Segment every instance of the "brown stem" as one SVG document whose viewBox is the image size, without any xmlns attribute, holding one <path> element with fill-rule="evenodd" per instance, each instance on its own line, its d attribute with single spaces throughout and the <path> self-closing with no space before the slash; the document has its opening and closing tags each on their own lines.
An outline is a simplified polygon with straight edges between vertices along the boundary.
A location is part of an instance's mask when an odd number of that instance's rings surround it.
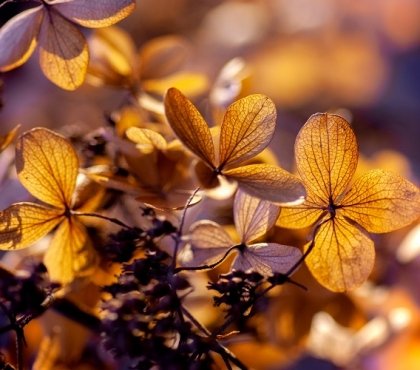
<svg viewBox="0 0 420 370">
<path fill-rule="evenodd" d="M 123 222 L 115 218 L 110 217 L 99 214 L 93 213 L 89 213 L 74 211 L 72 211 L 72 214 L 78 216 L 94 217 L 97 218 L 106 220 L 122 227 L 127 229 L 131 229 L 132 228 Z"/>
</svg>

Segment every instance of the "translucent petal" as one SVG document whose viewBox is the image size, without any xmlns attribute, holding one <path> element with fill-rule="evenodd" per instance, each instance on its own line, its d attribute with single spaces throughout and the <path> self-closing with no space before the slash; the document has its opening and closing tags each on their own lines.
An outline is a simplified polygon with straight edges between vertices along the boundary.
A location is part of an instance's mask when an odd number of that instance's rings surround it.
<svg viewBox="0 0 420 370">
<path fill-rule="evenodd" d="M 345 119 L 337 115 L 325 113 L 318 113 L 310 117 L 299 133 L 296 140 L 295 147 L 296 164 L 300 175 L 304 183 L 311 191 L 314 195 L 320 199 L 319 203 L 328 204 L 330 200 L 336 200 L 345 190 L 348 186 L 352 178 L 357 166 L 358 156 L 358 148 L 355 136 L 352 129 Z"/>
<path fill-rule="evenodd" d="M 91 179 L 87 174 L 93 170 L 88 168 L 89 169 L 85 169 L 85 173 L 79 173 L 77 179 L 77 184 L 73 196 L 72 209 L 81 212 L 86 212 L 88 213 L 96 211 L 104 202 L 106 198 L 107 193 L 106 188 L 97 182 Z"/>
<path fill-rule="evenodd" d="M 88 64 L 88 52 L 86 40 L 77 27 L 55 12 L 49 11 L 42 24 L 39 38 L 40 54 L 40 66 L 45 76 L 52 82 L 58 86 L 66 90 L 74 90 L 80 86 L 84 81 Z"/>
<path fill-rule="evenodd" d="M 161 151 L 167 149 L 167 143 L 163 136 L 156 132 L 152 130 L 143 128 L 133 127 L 129 127 L 125 133 L 128 139 L 135 143 L 137 147 L 140 151 L 144 153 L 148 153 L 156 149 Z"/>
<path fill-rule="evenodd" d="M 190 150 L 210 166 L 214 167 L 215 154 L 213 140 L 208 126 L 201 115 L 192 103 L 177 89 L 172 88 L 168 90 L 165 99 L 165 112 L 170 125 L 173 130 L 183 144 Z"/>
<path fill-rule="evenodd" d="M 313 248 L 305 260 L 309 269 L 319 283 L 331 290 L 338 292 L 347 291 L 356 288 L 366 281 L 373 268 L 375 256 L 374 245 L 372 240 L 359 228 L 351 224 L 344 219 L 336 217 L 321 225 L 315 237 L 315 243 Z"/>
<path fill-rule="evenodd" d="M 280 210 L 280 208 L 272 203 L 251 196 L 240 190 L 238 190 L 234 201 L 234 219 L 236 228 L 242 242 L 243 243 L 247 244 L 264 235 L 274 224 L 278 217 Z"/>
<path fill-rule="evenodd" d="M 221 169 L 227 166 L 233 166 L 243 162 L 253 157 L 262 151 L 270 142 L 274 133 L 276 122 L 276 111 L 274 103 L 264 95 L 254 94 L 241 99 L 230 105 L 225 115 L 221 126 L 220 135 L 220 141 L 219 168 Z"/>
<path fill-rule="evenodd" d="M 57 281 L 63 284 L 67 284 L 73 281 L 76 277 L 85 276 L 90 273 L 95 268 L 97 255 L 94 250 L 87 240 L 87 234 L 84 226 L 73 217 L 64 220 L 56 232 L 52 241 L 44 257 L 44 261 L 52 281 Z"/>
<path fill-rule="evenodd" d="M 183 253 L 182 264 L 190 266 L 199 266 L 205 263 L 214 262 L 224 255 L 234 243 L 225 230 L 218 224 L 212 221 L 207 220 L 203 220 L 195 223 L 191 226 L 189 231 L 190 245 L 186 247 Z"/>
<path fill-rule="evenodd" d="M 15 68 L 26 62 L 32 54 L 36 46 L 36 40 L 44 14 L 43 6 L 37 6 L 37 7 L 26 10 L 9 20 L 0 30 L 0 71 L 4 72 Z"/>
<path fill-rule="evenodd" d="M 223 174 L 229 179 L 237 181 L 240 188 L 251 195 L 261 199 L 285 205 L 290 203 L 299 204 L 303 202 L 306 194 L 305 188 L 299 178 L 276 166 L 268 164 L 256 164 L 252 165 L 243 166 L 233 169 L 223 171 Z"/>
<path fill-rule="evenodd" d="M 271 275 L 274 273 L 287 273 L 298 262 L 302 255 L 302 254 L 298 248 L 282 245 L 275 243 L 257 243 L 249 246 L 239 253 L 234 262 L 231 268 L 244 271 L 251 269 L 265 276 Z"/>
<path fill-rule="evenodd" d="M 378 169 L 369 171 L 359 178 L 353 185 L 342 201 L 343 209 L 337 211 L 342 211 L 342 214 L 355 221 L 367 230 L 371 232 L 379 233 L 392 231 L 405 226 L 416 220 L 420 215 L 420 193 L 418 188 L 413 184 L 398 175 Z"/>
<path fill-rule="evenodd" d="M 29 246 L 44 236 L 54 228 L 58 224 L 63 220 L 63 211 L 58 209 L 43 206 L 32 203 L 17 203 L 0 212 L 0 250 L 13 249 L 21 249 Z"/>
<path fill-rule="evenodd" d="M 230 248 L 234 243 L 227 232 L 218 224 L 212 221 L 208 220 L 203 220 L 195 223 L 190 227 L 189 231 L 190 241 L 193 246 L 199 248 L 206 248 L 204 249 L 221 247 L 224 248 Z"/>
<path fill-rule="evenodd" d="M 314 224 L 321 216 L 325 211 L 316 203 L 317 201 L 313 199 L 312 195 L 309 191 L 307 197 L 303 204 L 289 207 L 281 207 L 280 217 L 276 223 L 277 226 L 294 229 L 305 228 L 310 226 Z"/>
<path fill-rule="evenodd" d="M 63 137 L 47 129 L 41 128 L 36 128 L 22 134 L 16 143 L 16 167 L 18 175 L 20 181 L 31 194 L 44 202 L 59 208 L 70 207 L 73 193 L 75 188 L 79 164 L 77 155 L 70 143 Z"/>
<path fill-rule="evenodd" d="M 97 29 L 89 36 L 88 41 L 90 53 L 90 57 L 88 69 L 88 74 L 89 82 L 95 85 L 99 85 L 106 84 L 114 86 L 124 86 L 132 84 L 135 79 L 134 72 L 136 67 L 135 60 L 136 48 L 133 41 L 128 33 L 117 27 L 108 27 L 104 29 Z"/>
<path fill-rule="evenodd" d="M 55 10 L 59 12 L 64 16 L 74 22 L 86 27 L 97 28 L 110 26 L 125 18 L 135 10 L 136 0 L 102 0 L 98 1 L 86 0 L 44 0 L 49 4 L 53 6 Z"/>
</svg>

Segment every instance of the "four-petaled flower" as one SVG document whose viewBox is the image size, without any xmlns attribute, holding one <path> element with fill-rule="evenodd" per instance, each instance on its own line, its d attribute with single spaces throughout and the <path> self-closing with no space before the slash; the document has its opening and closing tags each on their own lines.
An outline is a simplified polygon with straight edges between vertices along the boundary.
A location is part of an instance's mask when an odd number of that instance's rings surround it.
<svg viewBox="0 0 420 370">
<path fill-rule="evenodd" d="M 279 207 L 269 202 L 258 199 L 238 190 L 234 202 L 234 221 L 236 229 L 240 237 L 240 243 L 235 243 L 226 231 L 217 223 L 207 220 L 198 221 L 190 227 L 190 243 L 184 251 L 184 264 L 198 266 L 204 263 L 215 261 L 232 249 L 236 249 L 238 253 L 232 265 L 232 269 L 244 271 L 253 270 L 264 276 L 269 276 L 275 273 L 289 273 L 294 271 L 297 264 L 301 257 L 301 252 L 297 248 L 276 243 L 251 243 L 265 234 L 274 224 L 279 214 Z"/>
<path fill-rule="evenodd" d="M 301 203 L 305 195 L 305 189 L 297 177 L 277 166 L 269 164 L 256 164 L 244 165 L 244 162 L 253 158 L 268 146 L 273 136 L 276 123 L 276 112 L 274 104 L 268 97 L 258 94 L 251 95 L 241 99 L 230 105 L 227 110 L 220 128 L 220 133 L 218 139 L 214 140 L 211 131 L 204 119 L 192 103 L 178 89 L 172 88 L 167 91 L 165 99 L 165 112 L 172 129 L 184 145 L 200 159 L 196 167 L 197 177 L 203 185 L 209 187 L 217 185 L 218 176 L 223 176 L 238 183 L 239 188 L 258 198 L 282 204 L 291 203 Z"/>
<path fill-rule="evenodd" d="M 321 284 L 333 291 L 344 291 L 357 287 L 367 279 L 373 267 L 375 256 L 374 245 L 367 232 L 381 233 L 391 231 L 407 225 L 419 217 L 420 199 L 418 188 L 398 175 L 381 170 L 371 170 L 359 178 L 350 186 L 358 161 L 358 148 L 354 132 L 348 123 L 340 116 L 326 113 L 312 115 L 296 137 L 295 154 L 298 172 L 307 190 L 307 197 L 304 203 L 294 208 L 283 208 L 277 225 L 290 228 L 303 228 L 314 224 L 318 225 L 312 249 L 306 259 L 310 271 Z"/>
</svg>

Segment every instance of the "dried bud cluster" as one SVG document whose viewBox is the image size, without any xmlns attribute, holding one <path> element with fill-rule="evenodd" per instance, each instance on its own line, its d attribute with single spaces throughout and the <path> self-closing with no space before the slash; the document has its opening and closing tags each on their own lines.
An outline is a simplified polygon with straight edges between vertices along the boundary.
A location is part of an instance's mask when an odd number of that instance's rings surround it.
<svg viewBox="0 0 420 370">
<path fill-rule="evenodd" d="M 102 304 L 103 311 L 102 332 L 105 348 L 121 361 L 128 361 L 133 369 L 151 369 L 155 367 L 162 369 L 210 369 L 212 363 L 205 337 L 199 336 L 190 322 L 185 320 L 182 310 L 182 300 L 177 293 L 191 287 L 188 280 L 178 274 L 173 274 L 169 254 L 158 250 L 146 252 L 145 258 L 136 259 L 130 264 L 126 265 L 117 282 L 105 288 L 106 292 L 110 293 L 111 298 Z"/>
</svg>

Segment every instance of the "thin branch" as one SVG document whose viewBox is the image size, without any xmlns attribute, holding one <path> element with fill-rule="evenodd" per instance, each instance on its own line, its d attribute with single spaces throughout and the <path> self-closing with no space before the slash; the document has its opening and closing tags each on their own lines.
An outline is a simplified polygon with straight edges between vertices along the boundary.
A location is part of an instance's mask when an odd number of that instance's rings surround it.
<svg viewBox="0 0 420 370">
<path fill-rule="evenodd" d="M 331 220 L 331 218 L 329 218 L 316 225 L 316 227 L 314 228 L 312 240 L 309 246 L 305 252 L 299 260 L 284 274 L 286 279 L 285 281 L 293 284 L 297 286 L 306 290 L 304 286 L 290 279 L 289 276 L 301 265 L 312 250 L 315 244 L 315 238 L 320 229 L 322 225 Z M 231 317 L 224 322 L 222 326 L 215 330 L 212 335 L 214 337 L 221 333 L 235 321 L 236 317 Z M 266 288 L 253 300 L 248 303 L 247 308 L 248 308 L 255 304 L 256 301 L 267 294 L 270 290 L 274 288 L 278 284 L 271 284 Z M 249 316 L 248 317 L 252 316 L 252 312 Z"/>
<path fill-rule="evenodd" d="M 175 269 L 178 251 L 179 249 L 180 241 L 183 231 L 186 215 L 187 210 L 200 188 L 196 188 L 188 199 L 187 201 L 181 217 L 180 224 L 178 228 L 177 237 L 175 240 L 174 252 L 173 254 L 172 267 Z"/>
<path fill-rule="evenodd" d="M 308 288 L 302 284 L 292 279 L 288 278 L 287 279 L 285 282 L 289 283 L 298 287 L 299 288 L 303 289 L 304 291 L 308 291 Z"/>
<path fill-rule="evenodd" d="M 221 354 L 220 354 L 224 363 L 225 363 L 227 370 L 233 370 L 233 369 L 230 363 L 228 358 L 226 357 L 228 356 L 225 356 Z"/>
<path fill-rule="evenodd" d="M 185 223 L 186 214 L 187 210 L 200 189 L 200 187 L 197 187 L 193 192 L 187 201 L 181 217 L 181 219 L 178 231 L 180 235 L 182 235 L 184 223 Z"/>
<path fill-rule="evenodd" d="M 248 370 L 248 367 L 239 360 L 229 349 L 225 347 L 216 340 L 216 342 L 219 348 L 216 352 L 220 354 L 222 357 L 227 359 L 241 370 Z"/>
<path fill-rule="evenodd" d="M 72 211 L 72 214 L 78 216 L 94 217 L 95 218 L 103 219 L 115 224 L 127 229 L 130 229 L 133 228 L 123 222 L 115 218 L 110 217 L 99 214 L 93 213 L 89 213 L 74 211 Z"/>
<path fill-rule="evenodd" d="M 202 332 L 207 336 L 211 336 L 212 333 L 203 325 L 193 316 L 185 306 L 182 306 L 182 310 L 187 318 Z"/>
<path fill-rule="evenodd" d="M 179 267 L 174 270 L 174 274 L 183 271 L 200 271 L 204 270 L 213 269 L 224 261 L 230 253 L 232 251 L 238 247 L 236 246 L 232 246 L 232 247 L 228 249 L 222 257 L 217 261 L 211 264 L 207 264 L 199 266 L 190 266 L 192 267 L 187 266 L 183 267 Z"/>
</svg>

